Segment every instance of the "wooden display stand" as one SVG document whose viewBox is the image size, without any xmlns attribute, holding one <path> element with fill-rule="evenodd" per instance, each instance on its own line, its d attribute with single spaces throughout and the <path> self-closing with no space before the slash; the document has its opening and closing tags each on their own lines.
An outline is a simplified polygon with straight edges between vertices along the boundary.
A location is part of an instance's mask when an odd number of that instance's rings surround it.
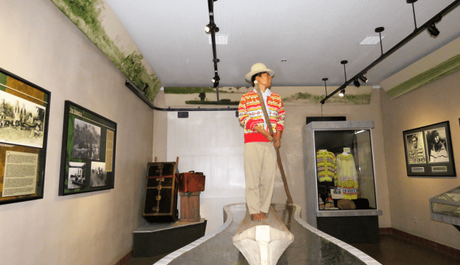
<svg viewBox="0 0 460 265">
<path fill-rule="evenodd" d="M 200 198 L 199 198 L 201 191 L 204 191 L 205 185 L 205 177 L 202 172 L 188 171 L 190 172 L 182 173 L 178 174 L 179 187 L 180 201 L 180 222 L 197 222 L 201 220 L 200 213 Z"/>
<path fill-rule="evenodd" d="M 180 217 L 179 221 L 182 222 L 199 222 L 201 218 L 200 213 L 200 191 L 196 191 L 198 192 L 181 192 L 179 193 L 180 197 Z"/>
</svg>

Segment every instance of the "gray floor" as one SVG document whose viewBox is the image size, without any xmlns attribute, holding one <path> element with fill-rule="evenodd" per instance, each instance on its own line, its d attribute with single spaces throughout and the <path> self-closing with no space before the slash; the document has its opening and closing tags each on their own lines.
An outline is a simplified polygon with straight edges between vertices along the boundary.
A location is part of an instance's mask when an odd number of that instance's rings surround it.
<svg viewBox="0 0 460 265">
<path fill-rule="evenodd" d="M 159 256 L 155 257 L 139 258 L 131 258 L 126 265 L 151 265 L 153 264 L 162 258 L 164 256 Z"/>
<path fill-rule="evenodd" d="M 385 265 L 408 265 L 412 264 L 417 265 L 451 265 L 460 264 L 460 260 L 426 247 L 420 246 L 414 243 L 412 243 L 393 235 L 380 235 L 380 243 L 362 243 L 352 244 L 352 245 L 375 259 Z M 139 258 L 131 258 L 127 264 L 128 265 L 152 265 L 164 256 L 157 256 L 159 257 Z"/>
<path fill-rule="evenodd" d="M 276 215 L 295 236 L 295 240 L 286 250 L 278 261 L 278 265 L 298 264 L 307 265 L 325 264 L 329 265 L 351 265 L 364 264 L 364 262 L 346 250 L 333 243 L 334 239 L 325 240 L 313 230 L 299 223 L 299 217 L 295 207 L 287 204 L 272 204 L 269 214 L 273 219 Z M 234 204 L 224 208 L 229 215 L 227 226 L 219 233 L 194 247 L 171 261 L 169 265 L 180 265 L 184 264 L 191 265 L 238 264 L 239 265 L 248 264 L 244 257 L 232 243 L 231 238 L 236 232 L 241 222 L 248 214 L 244 204 Z M 382 264 L 399 265 L 405 264 L 428 265 L 460 264 L 460 260 L 427 247 L 416 244 L 394 235 L 380 235 L 379 243 L 356 243 L 350 244 Z M 164 257 L 162 256 L 147 258 L 133 258 L 128 261 L 127 265 L 151 265 Z M 166 264 L 164 260 L 162 264 Z"/>
<path fill-rule="evenodd" d="M 411 264 L 418 265 L 451 265 L 460 264 L 460 260 L 427 247 L 425 247 L 398 237 L 394 235 L 380 235 L 380 243 L 355 243 L 351 245 L 359 249 L 384 265 L 407 265 Z"/>
</svg>

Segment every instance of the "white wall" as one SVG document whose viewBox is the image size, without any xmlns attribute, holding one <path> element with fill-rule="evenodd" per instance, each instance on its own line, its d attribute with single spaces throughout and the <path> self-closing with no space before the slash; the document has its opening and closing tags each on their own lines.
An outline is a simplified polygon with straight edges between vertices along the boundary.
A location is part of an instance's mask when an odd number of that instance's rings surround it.
<svg viewBox="0 0 460 265">
<path fill-rule="evenodd" d="M 51 92 L 51 103 L 44 192 L 44 199 L 0 205 L 0 264 L 85 264 L 114 264 L 132 249 L 132 232 L 140 222 L 143 189 L 146 171 L 146 165 L 152 158 L 153 111 L 124 86 L 125 78 L 121 73 L 95 45 L 49 0 L 28 1 L 24 0 L 3 1 L 0 10 L 0 30 L 2 37 L 0 44 L 0 67 L 44 88 Z M 115 189 L 68 196 L 58 196 L 60 162 L 64 100 L 70 100 L 116 122 L 118 127 L 115 168 Z"/>
<path fill-rule="evenodd" d="M 427 177 L 408 177 L 406 171 L 404 144 L 402 135 L 403 131 L 446 121 L 450 121 L 450 129 L 456 169 L 458 176 L 460 157 L 460 129 L 459 125 L 460 111 L 459 105 L 460 91 L 458 86 L 460 79 L 460 72 L 458 71 L 434 82 L 396 98 L 391 99 L 382 91 L 382 110 L 384 127 L 385 153 L 387 164 L 389 189 L 391 208 L 391 222 L 393 227 L 404 232 L 458 249 L 460 249 L 460 241 L 459 232 L 454 226 L 431 220 L 429 199 L 456 187 L 460 186 L 460 181 L 458 177 L 451 178 Z"/>
<path fill-rule="evenodd" d="M 234 111 L 191 111 L 188 118 L 177 118 L 177 112 L 167 112 L 168 124 L 168 136 L 167 141 L 168 161 L 175 161 L 179 156 L 179 172 L 186 172 L 191 171 L 202 172 L 206 175 L 205 190 L 200 196 L 200 213 L 202 217 L 207 219 L 207 231 L 213 231 L 223 223 L 223 206 L 229 204 L 237 202 L 244 202 L 244 186 L 245 188 L 243 161 L 243 133 Z"/>
</svg>

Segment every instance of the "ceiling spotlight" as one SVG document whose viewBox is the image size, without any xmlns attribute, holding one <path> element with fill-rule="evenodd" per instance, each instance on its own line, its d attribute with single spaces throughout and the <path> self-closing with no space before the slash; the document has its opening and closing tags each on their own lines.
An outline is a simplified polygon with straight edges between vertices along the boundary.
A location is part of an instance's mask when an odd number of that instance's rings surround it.
<svg viewBox="0 0 460 265">
<path fill-rule="evenodd" d="M 360 87 L 360 83 L 358 79 L 354 79 L 353 82 L 356 87 Z"/>
<path fill-rule="evenodd" d="M 359 78 L 362 82 L 367 83 L 368 82 L 368 78 L 363 75 L 362 74 Z"/>
<path fill-rule="evenodd" d="M 214 30 L 214 32 L 219 32 L 219 28 L 213 23 L 210 23 L 206 25 L 205 28 L 205 32 L 208 34 L 210 34 L 213 28 Z"/>
<path fill-rule="evenodd" d="M 209 24 L 205 26 L 205 31 L 208 35 L 211 31 L 211 26 L 212 28 L 211 24 Z"/>
<path fill-rule="evenodd" d="M 216 74 L 214 77 L 213 79 L 212 77 L 212 83 L 214 83 L 214 84 L 219 82 L 220 81 L 220 77 Z"/>
<path fill-rule="evenodd" d="M 429 34 L 431 35 L 429 36 L 436 37 L 438 36 L 440 32 L 436 27 L 434 23 L 432 23 L 427 29 Z"/>
<path fill-rule="evenodd" d="M 345 93 L 345 89 L 342 89 L 339 93 L 339 97 L 344 97 Z"/>
</svg>

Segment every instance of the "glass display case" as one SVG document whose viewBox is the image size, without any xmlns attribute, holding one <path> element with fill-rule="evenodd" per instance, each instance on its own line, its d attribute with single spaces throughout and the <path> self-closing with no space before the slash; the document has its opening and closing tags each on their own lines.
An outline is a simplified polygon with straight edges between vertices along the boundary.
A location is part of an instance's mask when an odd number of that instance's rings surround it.
<svg viewBox="0 0 460 265">
<path fill-rule="evenodd" d="M 431 213 L 431 219 L 434 220 L 450 224 L 457 226 L 460 226 L 460 186 L 449 191 L 443 193 L 430 199 Z"/>
<path fill-rule="evenodd" d="M 374 125 L 374 121 L 330 121 L 326 122 L 311 122 L 304 127 L 304 158 L 307 207 L 306 211 L 307 222 L 317 228 L 348 242 L 373 242 L 378 239 L 378 215 L 382 214 L 377 206 L 373 152 L 372 147 L 372 129 Z M 369 240 L 365 239 L 348 238 L 344 235 L 341 236 L 333 233 L 343 234 L 345 229 L 349 231 L 350 236 L 354 237 L 353 233 L 362 234 L 367 228 L 370 232 L 366 234 L 374 238 Z"/>
<path fill-rule="evenodd" d="M 318 211 L 376 209 L 376 203 L 373 165 L 370 129 L 363 129 L 353 130 L 315 131 L 314 136 L 316 156 L 316 168 L 318 200 Z"/>
</svg>

